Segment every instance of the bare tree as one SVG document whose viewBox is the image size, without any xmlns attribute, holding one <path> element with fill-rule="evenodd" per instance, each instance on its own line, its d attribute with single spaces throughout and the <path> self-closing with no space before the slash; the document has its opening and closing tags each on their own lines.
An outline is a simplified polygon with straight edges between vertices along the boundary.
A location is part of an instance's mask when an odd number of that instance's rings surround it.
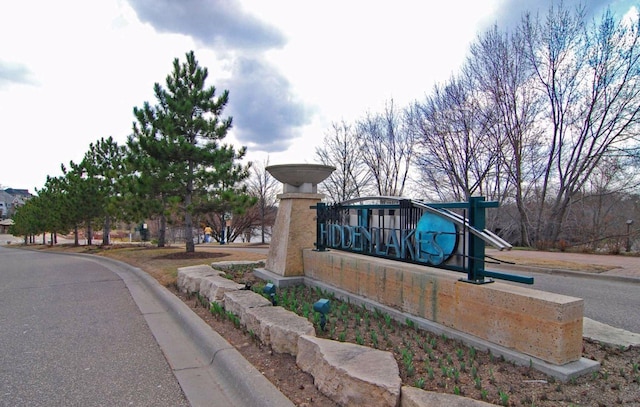
<svg viewBox="0 0 640 407">
<path fill-rule="evenodd" d="M 492 132 L 493 119 L 488 110 L 483 110 L 470 84 L 459 78 L 453 78 L 445 85 L 436 85 L 431 95 L 422 103 L 415 103 L 412 125 L 420 135 L 418 142 L 420 147 L 418 161 L 422 184 L 437 195 L 440 200 L 465 200 L 477 193 L 482 194 L 488 184 L 487 179 L 492 173 L 496 176 L 497 161 L 500 157 L 495 135 Z"/>
<path fill-rule="evenodd" d="M 562 225 L 573 198 L 591 177 L 604 158 L 629 148 L 629 144 L 637 144 L 638 122 L 640 118 L 640 23 L 638 17 L 632 22 L 616 22 L 610 12 L 605 13 L 600 22 L 587 27 L 582 11 L 569 12 L 561 5 L 551 8 L 545 21 L 535 20 L 526 15 L 523 26 L 528 55 L 536 75 L 537 86 L 547 99 L 548 113 L 545 119 L 548 132 L 548 157 L 542 182 L 536 234 L 539 239 L 551 242 L 556 241 L 561 231 Z"/>
<path fill-rule="evenodd" d="M 257 199 L 256 207 L 259 219 L 261 238 L 262 243 L 266 242 L 267 229 L 273 225 L 274 218 L 268 215 L 276 205 L 279 182 L 269 174 L 266 169 L 269 165 L 269 157 L 264 162 L 259 165 L 253 165 L 251 174 L 247 182 L 248 189 L 249 193 Z M 247 225 L 251 228 L 251 222 Z M 252 211 L 248 214 L 255 213 L 255 211 Z"/>
<path fill-rule="evenodd" d="M 465 66 L 465 71 L 473 85 L 483 97 L 483 109 L 493 112 L 495 135 L 501 140 L 494 145 L 501 146 L 498 152 L 502 155 L 498 172 L 507 175 L 508 185 L 504 187 L 505 197 L 513 196 L 519 217 L 520 243 L 529 246 L 530 241 L 528 232 L 531 226 L 527 204 L 532 188 L 542 172 L 542 129 L 535 123 L 542 109 L 541 98 L 531 85 L 534 73 L 525 54 L 524 37 L 520 31 L 511 34 L 500 32 L 495 25 L 483 35 L 471 46 L 470 55 Z"/>
<path fill-rule="evenodd" d="M 414 150 L 415 134 L 408 124 L 407 111 L 397 111 L 392 100 L 386 103 L 383 114 L 367 114 L 365 118 L 359 121 L 355 127 L 361 153 L 376 186 L 376 192 L 382 196 L 402 196 L 407 182 L 412 162 L 414 158 Z"/>
<path fill-rule="evenodd" d="M 316 155 L 321 164 L 335 166 L 336 170 L 321 184 L 323 190 L 333 202 L 339 202 L 361 196 L 367 193 L 371 177 L 360 149 L 357 137 L 351 126 L 342 120 L 340 123 L 334 122 L 325 136 L 322 146 L 316 148 Z"/>
<path fill-rule="evenodd" d="M 583 244 L 588 246 L 593 250 L 600 248 L 605 244 L 612 245 L 610 249 L 615 247 L 619 250 L 622 238 L 626 236 L 626 220 L 634 218 L 634 209 L 632 197 L 628 192 L 637 187 L 633 173 L 635 169 L 627 164 L 627 160 L 619 157 L 606 157 L 594 171 L 588 181 L 574 198 L 572 204 L 567 212 L 566 220 L 560 238 L 567 241 L 566 244 L 577 245 Z"/>
</svg>

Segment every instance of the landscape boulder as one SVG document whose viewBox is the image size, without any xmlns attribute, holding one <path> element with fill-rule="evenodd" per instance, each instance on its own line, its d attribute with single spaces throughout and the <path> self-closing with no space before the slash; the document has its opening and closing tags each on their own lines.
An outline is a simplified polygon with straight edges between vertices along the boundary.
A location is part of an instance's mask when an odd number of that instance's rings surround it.
<svg viewBox="0 0 640 407">
<path fill-rule="evenodd" d="M 239 317 L 242 325 L 246 325 L 246 311 L 252 308 L 270 306 L 272 305 L 270 301 L 261 295 L 249 290 L 240 290 L 236 291 L 227 291 L 224 295 L 224 306 L 226 311 L 229 311 Z"/>
<path fill-rule="evenodd" d="M 298 343 L 297 364 L 302 370 L 312 375 L 316 386 L 321 392 L 338 404 L 345 406 L 386 406 L 395 407 L 400 404 L 401 380 L 397 363 L 392 353 L 350 343 L 341 342 L 309 336 L 301 336 Z"/>
<path fill-rule="evenodd" d="M 279 306 L 274 306 L 270 307 L 259 307 L 247 309 L 245 315 L 245 326 L 248 331 L 253 331 L 265 345 L 270 345 L 275 352 L 296 355 L 298 351 L 298 340 L 301 335 L 315 336 L 315 329 L 312 323 L 305 318 L 298 315 Z"/>
<path fill-rule="evenodd" d="M 222 271 L 215 270 L 211 267 L 206 265 L 196 265 L 194 266 L 182 267 L 178 269 L 177 286 L 180 291 L 184 293 L 193 293 L 199 291 L 201 282 L 204 277 L 221 275 Z"/>
<path fill-rule="evenodd" d="M 230 291 L 236 291 L 244 288 L 244 285 L 235 282 L 219 275 L 214 275 L 208 276 L 202 278 L 200 283 L 199 290 L 200 295 L 207 298 L 211 302 L 215 302 L 221 305 L 224 305 L 224 293 Z"/>
<path fill-rule="evenodd" d="M 491 407 L 495 405 L 481 401 L 467 398 L 450 394 L 427 391 L 408 386 L 403 386 L 401 389 L 401 400 L 400 407 L 439 407 L 443 406 L 452 407 Z"/>
</svg>

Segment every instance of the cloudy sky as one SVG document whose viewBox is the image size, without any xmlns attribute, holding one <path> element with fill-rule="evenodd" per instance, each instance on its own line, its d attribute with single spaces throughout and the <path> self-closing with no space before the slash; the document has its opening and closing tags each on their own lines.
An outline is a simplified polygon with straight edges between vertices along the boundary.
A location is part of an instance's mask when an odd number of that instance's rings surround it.
<svg viewBox="0 0 640 407">
<path fill-rule="evenodd" d="M 121 144 L 131 132 L 134 108 L 148 101 L 154 105 L 153 84 L 162 83 L 172 69 L 172 61 L 193 49 L 200 64 L 209 69 L 209 84 L 230 91 L 230 101 L 224 116 L 233 116 L 234 126 L 227 142 L 248 147 L 248 160 L 263 162 L 268 156 L 272 164 L 314 162 L 315 150 L 333 121 L 353 121 L 369 112 L 378 112 L 390 98 L 399 106 L 424 97 L 434 84 L 445 80 L 459 69 L 469 46 L 476 36 L 496 22 L 501 28 L 515 24 L 525 10 L 546 12 L 551 0 L 463 0 L 444 2 L 409 0 L 384 1 L 326 0 L 317 3 L 292 0 L 0 0 L 0 183 L 4 187 L 33 189 L 42 187 L 47 175 L 60 176 L 60 164 L 81 160 L 90 143 L 111 135 Z M 620 16 L 635 4 L 635 0 L 583 1 L 589 13 L 598 16 L 608 5 Z"/>
</svg>

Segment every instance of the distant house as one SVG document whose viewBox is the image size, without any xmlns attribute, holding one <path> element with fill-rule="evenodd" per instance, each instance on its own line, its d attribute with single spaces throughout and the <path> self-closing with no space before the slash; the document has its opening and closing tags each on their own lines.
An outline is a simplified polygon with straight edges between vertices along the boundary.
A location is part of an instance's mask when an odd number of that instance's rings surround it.
<svg viewBox="0 0 640 407">
<path fill-rule="evenodd" d="M 16 207 L 23 205 L 26 201 L 33 196 L 25 189 L 20 189 L 8 188 L 4 190 L 0 190 L 0 220 L 3 219 L 10 218 L 12 215 Z"/>
<path fill-rule="evenodd" d="M 2 219 L 4 220 L 0 220 L 0 234 L 8 234 L 8 231 L 10 227 L 14 224 L 14 221 L 11 219 Z"/>
</svg>

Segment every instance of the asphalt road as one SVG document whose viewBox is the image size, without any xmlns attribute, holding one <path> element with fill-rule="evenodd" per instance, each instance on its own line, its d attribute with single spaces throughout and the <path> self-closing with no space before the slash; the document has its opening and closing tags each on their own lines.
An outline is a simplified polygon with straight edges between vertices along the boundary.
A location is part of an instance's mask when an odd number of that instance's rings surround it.
<svg viewBox="0 0 640 407">
<path fill-rule="evenodd" d="M 569 275 L 560 275 L 524 272 L 519 271 L 515 274 L 534 276 L 535 282 L 533 286 L 523 285 L 535 289 L 581 298 L 584 300 L 584 316 L 599 322 L 636 333 L 640 333 L 640 279 L 635 282 L 630 281 L 624 282 L 582 277 L 576 277 Z"/>
<path fill-rule="evenodd" d="M 189 406 L 184 394 L 143 317 L 122 280 L 115 274 L 97 263 L 71 256 L 65 256 L 0 247 L 0 406 Z"/>
</svg>

